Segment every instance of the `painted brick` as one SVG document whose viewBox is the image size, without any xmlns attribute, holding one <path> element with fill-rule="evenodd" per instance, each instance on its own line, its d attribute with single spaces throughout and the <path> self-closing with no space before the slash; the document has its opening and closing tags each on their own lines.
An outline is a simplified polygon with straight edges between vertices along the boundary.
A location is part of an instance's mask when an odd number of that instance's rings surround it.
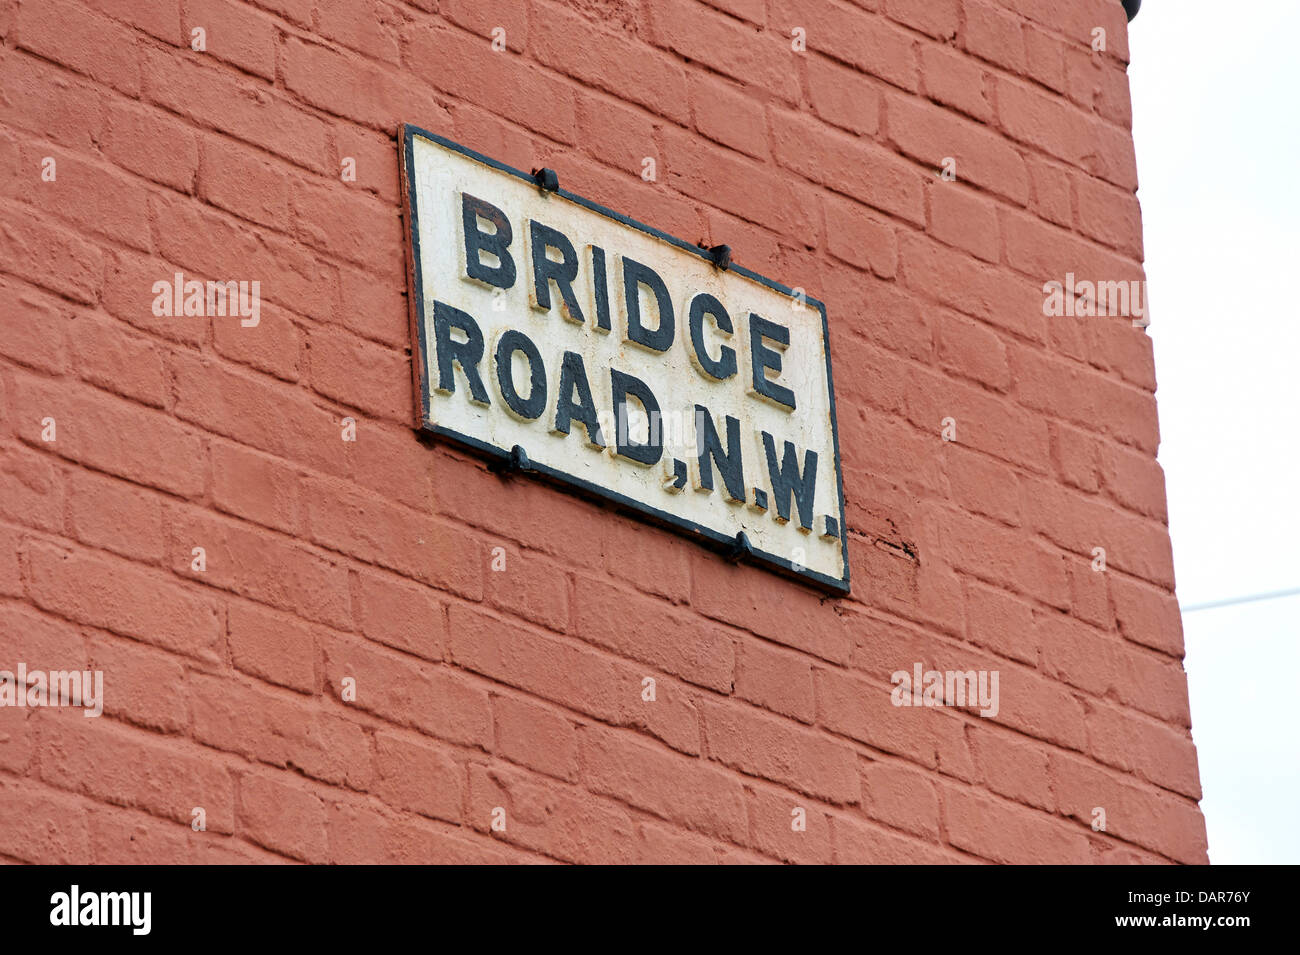
<svg viewBox="0 0 1300 955">
<path fill-rule="evenodd" d="M 0 515 L 23 526 L 50 531 L 61 531 L 64 525 L 64 484 L 61 474 L 51 461 L 26 449 L 12 446 L 0 447 L 0 486 L 5 490 L 0 499 Z"/>
<path fill-rule="evenodd" d="M 88 471 L 76 471 L 69 475 L 67 488 L 68 530 L 79 540 L 91 546 L 106 549 L 123 556 L 149 563 L 159 563 L 164 553 L 164 541 L 161 503 L 157 495 L 126 482 Z"/>
<path fill-rule="evenodd" d="M 687 758 L 638 741 L 630 734 L 596 728 L 585 728 L 581 733 L 581 776 L 593 792 L 613 797 L 697 832 L 736 844 L 746 841 L 748 829 L 743 788 L 739 779 L 704 760 Z"/>
<path fill-rule="evenodd" d="M 743 88 L 733 83 L 705 73 L 692 73 L 688 80 L 689 95 L 694 124 L 697 131 L 716 142 L 759 159 L 765 159 L 768 151 L 764 107 L 744 94 Z"/>
<path fill-rule="evenodd" d="M 14 29 L 23 48 L 97 81 L 107 83 L 132 97 L 140 91 L 140 73 L 137 54 L 137 39 L 131 30 L 105 17 L 84 10 L 63 0 L 53 0 L 39 8 L 22 6 Z"/>
<path fill-rule="evenodd" d="M 234 823 L 234 782 L 225 765 L 193 747 L 100 720 L 87 720 L 74 710 L 62 710 L 56 720 L 43 721 L 41 729 L 42 758 L 40 776 L 47 785 L 85 794 L 116 806 L 138 809 L 170 822 L 190 825 L 193 808 L 204 808 L 209 832 L 231 833 Z"/>
<path fill-rule="evenodd" d="M 375 734 L 377 776 L 375 791 L 387 804 L 410 810 L 429 817 L 454 822 L 461 821 L 462 790 L 464 776 L 462 766 L 445 749 L 386 730 Z"/>
<path fill-rule="evenodd" d="M 222 635 L 222 607 L 218 601 L 200 592 L 189 591 L 155 571 L 147 571 L 117 559 L 107 559 L 77 551 L 67 551 L 43 544 L 33 544 L 29 552 L 32 598 L 37 605 L 65 617 L 156 645 L 164 649 L 204 660 L 215 660 Z"/>
<path fill-rule="evenodd" d="M 180 733 L 188 729 L 190 708 L 183 663 L 179 658 L 156 653 L 148 646 L 117 638 L 97 636 L 89 642 L 90 660 L 94 668 L 104 671 L 104 714 L 165 733 Z"/>
<path fill-rule="evenodd" d="M 972 62 L 950 47 L 926 45 L 922 48 L 921 59 L 924 92 L 928 97 L 982 122 L 989 122 L 994 115 L 987 96 L 985 74 L 979 64 Z"/>
<path fill-rule="evenodd" d="M 573 782 L 578 774 L 578 737 L 571 719 L 553 708 L 538 705 L 518 697 L 494 696 L 493 703 L 496 732 L 496 751 L 498 755 L 536 770 Z"/>
<path fill-rule="evenodd" d="M 1012 864 L 1034 864 L 1050 858 L 1073 864 L 1089 862 L 1088 840 L 1083 830 L 1058 821 L 1047 815 L 973 791 L 946 786 L 943 794 L 945 822 L 950 841 L 957 847 L 995 861 Z"/>
<path fill-rule="evenodd" d="M 782 719 L 763 714 L 757 709 L 740 705 L 709 702 L 701 708 L 710 757 L 746 773 L 803 789 L 811 795 L 842 804 L 857 803 L 861 796 L 854 751 L 846 743 L 832 740 Z"/>
<path fill-rule="evenodd" d="M 58 792 L 34 789 L 31 785 L 4 778 L 0 783 L 0 806 L 7 818 L 24 820 L 23 827 L 9 826 L 0 832 L 0 853 L 32 863 L 45 862 L 52 864 L 85 864 L 90 857 L 91 838 L 86 809 L 81 801 Z"/>
<path fill-rule="evenodd" d="M 696 709 L 680 687 L 663 677 L 653 676 L 646 666 L 628 663 L 509 623 L 453 604 L 450 615 L 451 657 L 454 664 L 500 682 L 547 698 L 612 725 L 642 728 L 681 752 L 699 753 L 699 721 Z M 643 698 L 644 678 L 656 679 L 654 703 Z"/>
<path fill-rule="evenodd" d="M 154 407 L 164 407 L 167 401 L 167 385 L 161 349 L 151 340 L 121 327 L 118 323 L 103 321 L 96 317 L 77 315 L 70 329 L 72 353 L 79 376 L 84 380 L 101 388 Z"/>
<path fill-rule="evenodd" d="M 263 773 L 250 773 L 240 777 L 238 808 L 241 832 L 255 843 L 276 852 L 307 862 L 323 862 L 328 860 L 327 808 L 320 798 L 304 786 L 290 779 Z"/>
<path fill-rule="evenodd" d="M 806 723 L 811 723 L 815 715 L 814 687 L 812 666 L 808 658 L 769 646 L 758 640 L 748 639 L 741 642 L 736 666 L 735 695 L 764 708 Z"/>
<path fill-rule="evenodd" d="M 486 748 L 491 744 L 492 720 L 488 695 L 481 685 L 452 669 L 414 660 L 389 650 L 373 648 L 353 641 L 336 638 L 322 640 L 325 684 L 332 695 L 342 696 L 344 678 L 356 681 L 356 707 L 400 726 L 413 727 L 428 735 L 459 744 Z"/>
<path fill-rule="evenodd" d="M 278 769 L 292 769 L 322 782 L 354 789 L 368 789 L 375 784 L 371 738 L 352 713 L 341 713 L 341 704 L 325 707 L 287 690 L 210 675 L 192 674 L 186 686 L 191 703 L 193 738 L 214 750 L 233 753 Z"/>
<path fill-rule="evenodd" d="M 315 642 L 312 629 L 293 618 L 238 601 L 230 601 L 227 612 L 227 635 L 232 661 L 237 669 L 272 683 L 305 692 L 312 692 L 316 686 L 314 666 L 315 658 Z"/>
<path fill-rule="evenodd" d="M 793 55 L 789 44 L 783 37 L 766 32 L 757 32 L 689 0 L 669 0 L 652 12 L 655 38 L 658 44 L 692 60 L 707 64 L 739 81 L 759 87 L 788 102 L 797 96 L 796 81 L 790 62 Z"/>
<path fill-rule="evenodd" d="M 917 66 L 914 35 L 881 16 L 831 0 L 780 0 L 774 7 L 774 17 L 787 31 L 797 25 L 806 29 L 808 50 L 826 54 L 862 72 L 871 74 L 893 85 L 912 90 L 917 86 Z"/>
<path fill-rule="evenodd" d="M 206 52 L 215 58 L 230 64 L 242 71 L 270 80 L 275 80 L 277 36 L 273 20 L 243 5 L 226 0 L 195 0 L 185 6 L 186 25 L 192 33 L 194 27 L 203 27 L 206 32 Z"/>
<path fill-rule="evenodd" d="M 723 628 L 681 611 L 664 608 L 660 602 L 602 582 L 583 578 L 575 582 L 577 634 L 585 641 L 664 670 L 692 683 L 722 692 L 729 692 L 735 676 L 735 652 L 733 639 Z"/>
<path fill-rule="evenodd" d="M 339 559 L 247 523 L 233 521 L 196 508 L 168 504 L 165 520 L 168 531 L 168 557 L 172 571 L 205 588 L 218 588 L 294 613 L 307 620 L 342 629 L 350 629 L 353 621 L 347 568 Z M 204 548 L 205 569 L 195 569 L 195 547 Z"/>
<path fill-rule="evenodd" d="M 103 88 L 42 59 L 16 53 L 6 57 L 0 68 L 5 88 L 15 93 L 0 105 L 0 116 L 9 127 L 27 130 L 42 137 L 84 152 L 89 150 L 103 133 L 105 104 L 110 97 Z"/>
<path fill-rule="evenodd" d="M 0 832 L 0 857 L 30 863 L 1204 863 L 1207 853 L 1161 469 L 1152 340 L 1125 321 L 1076 321 L 1044 315 L 1046 281 L 1144 279 L 1124 10 L 1113 0 L 583 0 L 354 0 L 0 1 L 0 648 L 5 658 L 104 670 L 106 719 L 0 708 L 0 817 L 26 820 L 21 843 Z M 496 474 L 477 456 L 416 434 L 398 141 L 407 121 L 521 169 L 552 166 L 567 189 L 689 241 L 731 245 L 736 261 L 827 303 L 854 591 L 834 598 L 527 477 Z M 915 666 L 999 672 L 1000 710 L 894 706 L 892 676 Z M 260 319 L 154 315 L 153 284 L 187 279 L 260 282 Z M 194 807 L 207 810 L 207 832 L 190 830 Z M 194 26 L 205 27 L 207 51 L 189 48 Z M 1108 571 L 1091 570 L 1096 546 L 1106 547 Z"/>
<path fill-rule="evenodd" d="M 5 335 L 0 342 L 0 354 L 10 360 L 37 370 L 59 374 L 67 369 L 69 362 L 68 335 L 66 331 L 67 317 L 58 301 L 20 284 L 0 281 L 0 306 L 11 319 Z"/>
</svg>

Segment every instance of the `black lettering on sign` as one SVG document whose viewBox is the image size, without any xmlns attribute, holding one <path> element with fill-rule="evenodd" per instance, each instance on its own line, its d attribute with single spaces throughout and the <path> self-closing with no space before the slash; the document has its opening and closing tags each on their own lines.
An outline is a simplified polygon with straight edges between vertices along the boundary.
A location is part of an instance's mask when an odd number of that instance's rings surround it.
<svg viewBox="0 0 1300 955">
<path fill-rule="evenodd" d="M 596 319 L 595 327 L 600 331 L 607 332 L 611 330 L 606 263 L 606 258 L 604 250 L 597 246 L 590 246 Z"/>
<path fill-rule="evenodd" d="M 663 450 L 660 408 L 654 395 L 646 384 L 633 376 L 611 369 L 612 400 L 616 431 L 615 454 L 649 467 L 660 460 Z M 649 421 L 648 441 L 644 443 L 632 441 L 629 434 L 629 420 L 628 401 L 629 397 L 640 404 Z"/>
<path fill-rule="evenodd" d="M 487 392 L 482 382 L 478 366 L 483 357 L 484 343 L 482 333 L 478 325 L 470 315 L 436 300 L 434 306 L 434 332 L 438 371 L 438 379 L 435 389 L 446 394 L 453 394 L 456 389 L 453 365 L 459 365 L 469 387 L 471 401 L 486 406 L 490 404 Z M 451 338 L 451 329 L 457 329 L 467 337 L 463 342 Z"/>
<path fill-rule="evenodd" d="M 576 420 L 586 429 L 588 445 L 603 450 L 605 443 L 582 357 L 575 352 L 567 351 L 562 356 L 556 411 L 552 431 L 566 435 L 570 433 L 571 421 Z"/>
<path fill-rule="evenodd" d="M 466 276 L 489 286 L 504 289 L 512 288 L 516 279 L 516 266 L 508 250 L 513 238 L 512 227 L 504 212 L 492 204 L 466 193 L 462 193 L 462 215 Z M 478 225 L 481 218 L 494 226 L 494 233 L 484 233 Z M 484 252 L 498 259 L 496 265 L 485 265 L 481 259 Z"/>
<path fill-rule="evenodd" d="M 622 260 L 623 268 L 623 288 L 627 323 L 626 336 L 628 340 L 654 351 L 665 352 L 674 343 L 675 323 L 673 308 L 669 292 L 663 280 L 653 269 L 624 256 Z M 640 291 L 641 285 L 650 290 L 655 298 L 658 315 L 658 326 L 648 330 L 642 322 Z"/>
<path fill-rule="evenodd" d="M 777 463 L 775 445 L 772 435 L 764 431 L 762 437 L 778 521 L 789 522 L 791 512 L 790 499 L 793 494 L 798 509 L 799 527 L 811 531 L 814 511 L 817 462 L 817 453 L 810 449 L 805 452 L 803 470 L 800 474 L 797 449 L 791 442 L 785 440 L 781 464 Z"/>
<path fill-rule="evenodd" d="M 795 396 L 792 391 L 768 378 L 766 374 L 767 368 L 779 375 L 782 368 L 782 353 L 790 342 L 790 330 L 751 312 L 749 317 L 750 329 L 750 347 L 752 366 L 752 391 L 758 395 L 789 410 L 795 410 Z M 767 346 L 768 340 L 780 346 L 780 352 Z"/>
<path fill-rule="evenodd" d="M 560 292 L 564 304 L 560 311 L 566 318 L 578 324 L 584 323 L 584 317 L 572 287 L 577 275 L 579 266 L 578 257 L 570 240 L 561 232 L 532 219 L 529 224 L 531 255 L 534 283 L 533 299 L 535 307 L 542 311 L 549 311 L 551 307 L 550 285 L 553 281 Z M 547 249 L 553 249 L 561 255 L 560 262 L 547 256 Z"/>
<path fill-rule="evenodd" d="M 529 421 L 538 418 L 545 409 L 547 394 L 545 369 L 537 346 L 522 332 L 512 329 L 501 333 L 495 352 L 496 377 L 501 394 L 508 409 L 519 418 Z M 513 377 L 513 355 L 518 352 L 524 355 L 530 370 L 530 390 L 527 398 L 520 397 L 516 389 Z"/>
<path fill-rule="evenodd" d="M 725 449 L 722 444 L 710 413 L 703 405 L 694 405 L 698 453 L 698 469 L 697 490 L 708 492 L 714 490 L 713 467 L 716 466 L 726 489 L 726 499 L 733 503 L 745 503 L 745 489 L 739 420 L 729 415 L 725 416 L 727 440 Z"/>
<path fill-rule="evenodd" d="M 712 316 L 714 325 L 729 338 L 733 332 L 732 321 L 721 302 L 714 296 L 708 293 L 699 293 L 691 301 L 688 314 L 688 326 L 692 349 L 691 354 L 695 364 L 707 376 L 720 382 L 737 374 L 738 363 L 735 351 L 728 346 L 723 346 L 716 361 L 708 354 L 704 341 L 704 318 L 706 314 Z"/>
</svg>

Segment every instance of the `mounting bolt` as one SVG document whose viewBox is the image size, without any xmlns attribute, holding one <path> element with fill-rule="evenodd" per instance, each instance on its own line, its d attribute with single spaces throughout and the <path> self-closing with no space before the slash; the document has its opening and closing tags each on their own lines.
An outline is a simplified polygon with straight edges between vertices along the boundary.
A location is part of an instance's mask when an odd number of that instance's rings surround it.
<svg viewBox="0 0 1300 955">
<path fill-rule="evenodd" d="M 753 548 L 745 532 L 741 531 L 737 535 L 727 554 L 727 559 L 732 562 L 737 562 L 753 556 Z"/>
<path fill-rule="evenodd" d="M 559 187 L 557 173 L 552 169 L 544 167 L 532 170 L 532 175 L 535 182 L 543 191 L 552 192 L 558 191 Z"/>
<path fill-rule="evenodd" d="M 489 465 L 490 469 L 498 473 L 507 475 L 515 473 L 528 472 L 534 470 L 524 448 L 519 445 L 515 445 L 504 459 L 499 459 L 494 463 Z"/>
</svg>

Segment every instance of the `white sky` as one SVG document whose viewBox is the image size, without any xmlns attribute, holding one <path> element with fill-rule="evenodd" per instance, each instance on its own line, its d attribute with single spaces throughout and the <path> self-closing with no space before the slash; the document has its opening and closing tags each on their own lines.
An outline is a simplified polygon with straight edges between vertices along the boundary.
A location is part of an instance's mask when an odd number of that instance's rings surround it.
<svg viewBox="0 0 1300 955">
<path fill-rule="evenodd" d="M 1300 4 L 1294 0 L 1261 0 L 1238 4 L 1207 0 L 1147 0 L 1130 29 L 1132 94 L 1162 438 L 1159 460 L 1165 468 L 1179 600 L 1184 605 L 1300 586 L 1300 509 L 1296 505 L 1300 431 L 1300 315 L 1293 293 L 1300 243 L 1300 52 Z M 1300 626 L 1300 596 L 1184 614 L 1194 739 L 1198 748 L 1212 863 L 1300 863 Z"/>
</svg>

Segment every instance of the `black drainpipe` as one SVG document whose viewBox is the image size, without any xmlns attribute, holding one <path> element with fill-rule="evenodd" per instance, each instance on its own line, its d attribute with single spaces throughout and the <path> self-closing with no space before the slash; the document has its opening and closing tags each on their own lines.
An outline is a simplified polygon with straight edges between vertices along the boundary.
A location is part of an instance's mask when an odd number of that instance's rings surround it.
<svg viewBox="0 0 1300 955">
<path fill-rule="evenodd" d="M 1122 0 L 1123 5 L 1127 15 L 1128 20 L 1131 22 L 1136 16 L 1140 9 L 1142 0 Z"/>
</svg>

